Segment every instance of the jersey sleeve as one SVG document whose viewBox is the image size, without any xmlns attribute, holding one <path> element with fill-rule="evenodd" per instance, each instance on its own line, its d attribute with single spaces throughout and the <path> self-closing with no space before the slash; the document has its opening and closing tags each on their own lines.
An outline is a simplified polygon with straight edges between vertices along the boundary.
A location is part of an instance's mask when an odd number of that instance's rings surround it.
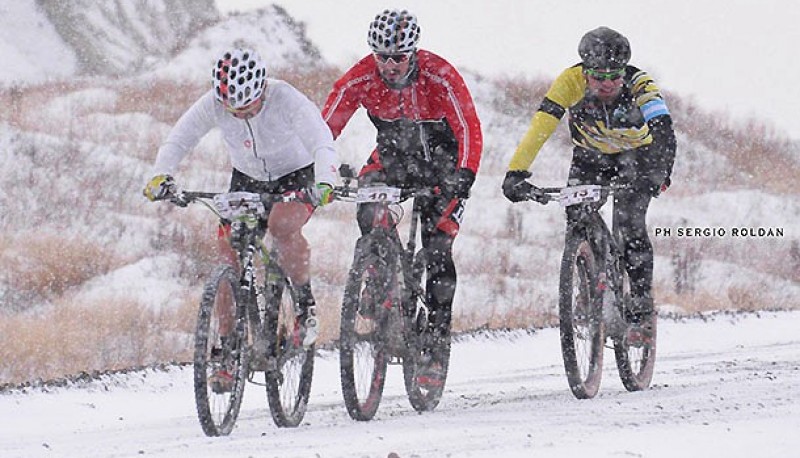
<svg viewBox="0 0 800 458">
<path fill-rule="evenodd" d="M 335 82 L 331 91 L 327 97 L 322 110 L 322 117 L 329 127 L 334 139 L 338 138 L 344 128 L 360 105 L 363 91 L 363 85 L 368 79 L 368 67 L 366 59 L 371 59 L 371 56 L 367 56 L 344 74 L 340 79 Z"/>
<path fill-rule="evenodd" d="M 653 142 L 651 148 L 661 168 L 667 176 L 671 175 L 677 147 L 677 143 L 669 110 L 657 84 L 649 74 L 641 70 L 634 74 L 632 81 L 632 92 L 653 138 Z"/>
<path fill-rule="evenodd" d="M 669 116 L 670 114 L 666 104 L 660 92 L 660 90 L 651 76 L 645 72 L 640 70 L 632 77 L 632 92 L 646 122 L 651 120 L 660 116 Z"/>
<path fill-rule="evenodd" d="M 191 106 L 178 120 L 159 149 L 152 172 L 153 175 L 164 174 L 173 174 L 182 160 L 215 125 L 215 121 L 213 112 L 215 101 L 213 93 L 209 91 Z"/>
<path fill-rule="evenodd" d="M 286 97 L 289 122 L 294 129 L 296 135 L 314 158 L 315 181 L 320 183 L 335 184 L 337 175 L 336 170 L 338 159 L 333 143 L 333 138 L 330 130 L 322 118 L 317 106 L 304 95 L 293 87 L 287 85 L 287 92 Z"/>
<path fill-rule="evenodd" d="M 533 117 L 529 128 L 523 137 L 510 162 L 509 169 L 513 171 L 528 170 L 544 143 L 549 139 L 568 108 L 580 101 L 585 92 L 585 81 L 582 76 L 580 66 L 571 67 L 560 74 L 553 83 L 546 94 L 544 99 Z"/>
<path fill-rule="evenodd" d="M 466 168 L 477 174 L 480 164 L 483 145 L 481 126 L 473 100 L 466 84 L 457 70 L 446 63 L 438 72 L 438 77 L 446 93 L 442 102 L 446 120 L 453 131 L 459 146 L 457 168 Z"/>
</svg>

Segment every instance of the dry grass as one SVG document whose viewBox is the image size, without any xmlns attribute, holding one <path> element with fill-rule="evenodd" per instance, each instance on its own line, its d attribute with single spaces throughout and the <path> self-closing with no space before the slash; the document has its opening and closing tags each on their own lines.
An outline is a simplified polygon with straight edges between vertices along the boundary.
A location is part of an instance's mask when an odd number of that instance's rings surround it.
<svg viewBox="0 0 800 458">
<path fill-rule="evenodd" d="M 33 302 L 56 299 L 72 288 L 78 286 L 91 279 L 106 273 L 113 268 L 121 265 L 122 261 L 115 255 L 113 250 L 76 235 L 66 236 L 62 234 L 43 231 L 27 233 L 11 237 L 4 237 L 0 243 L 3 248 L 0 254 L 0 267 L 6 274 L 8 288 L 20 297 Z"/>
<path fill-rule="evenodd" d="M 217 233 L 218 223 L 213 217 L 209 217 L 210 212 L 202 211 L 191 215 L 183 209 L 164 205 L 158 210 L 166 214 L 162 217 L 165 222 L 161 227 L 151 243 L 153 251 L 159 253 L 179 253 L 183 262 L 178 273 L 181 278 L 189 279 L 193 286 L 204 280 L 207 275 L 219 260 L 218 251 Z"/>
<path fill-rule="evenodd" d="M 99 370 L 113 370 L 165 362 L 191 360 L 191 339 L 195 318 L 197 298 L 187 297 L 183 305 L 176 310 L 155 310 L 124 298 L 114 302 L 103 301 L 77 304 L 61 304 L 46 312 L 34 316 L 22 315 L 0 316 L 0 359 L 3 363 L 0 372 L 0 384 L 17 384 L 38 379 L 47 380 L 69 374 Z"/>
<path fill-rule="evenodd" d="M 520 116 L 527 120 L 531 118 L 536 111 L 550 85 L 550 81 L 539 79 L 532 79 L 521 77 L 502 77 L 495 80 L 495 85 L 500 89 L 497 93 L 499 96 L 492 101 L 493 109 L 499 112 L 515 116 Z"/>
<path fill-rule="evenodd" d="M 693 140 L 727 157 L 735 168 L 746 173 L 750 182 L 738 184 L 742 186 L 756 186 L 775 193 L 793 193 L 797 176 L 800 176 L 800 167 L 789 139 L 764 122 L 753 119 L 743 122 L 733 122 L 724 113 L 705 111 L 690 99 L 685 99 L 675 94 L 665 93 L 677 130 Z M 719 183 L 727 186 L 734 183 Z"/>
<path fill-rule="evenodd" d="M 494 306 L 489 310 L 485 310 L 456 313 L 453 317 L 452 329 L 453 333 L 463 333 L 482 329 L 497 330 L 520 329 L 554 327 L 558 322 L 558 314 L 554 311 L 545 309 L 533 303 L 514 306 L 499 314 Z"/>
<path fill-rule="evenodd" d="M 306 69 L 290 68 L 278 68 L 271 70 L 277 79 L 281 79 L 289 83 L 296 88 L 314 102 L 321 108 L 335 81 L 342 75 L 343 71 L 337 67 L 329 66 Z"/>
<path fill-rule="evenodd" d="M 800 298 L 776 298 L 777 291 L 770 291 L 766 285 L 748 286 L 731 286 L 721 291 L 714 292 L 702 289 L 680 294 L 674 292 L 673 288 L 660 284 L 654 288 L 657 303 L 676 305 L 680 310 L 679 314 L 691 315 L 704 312 L 725 310 L 730 311 L 788 310 L 800 310 Z"/>
<path fill-rule="evenodd" d="M 51 132 L 51 127 L 41 121 L 41 107 L 46 106 L 48 101 L 74 93 L 89 89 L 104 88 L 117 93 L 116 103 L 110 107 L 94 107 L 85 113 L 72 113 L 76 116 L 105 111 L 115 114 L 126 113 L 146 113 L 158 120 L 171 125 L 204 93 L 211 88 L 210 84 L 180 82 L 169 80 L 156 80 L 144 82 L 138 82 L 126 80 L 111 80 L 99 85 L 95 82 L 88 88 L 84 82 L 78 81 L 57 82 L 0 89 L 0 105 L 11 108 L 0 113 L 0 119 L 26 131 Z M 341 75 L 341 70 L 335 67 L 328 66 L 303 70 L 296 68 L 276 68 L 271 71 L 276 78 L 285 80 L 300 90 L 321 107 L 336 78 Z"/>
</svg>

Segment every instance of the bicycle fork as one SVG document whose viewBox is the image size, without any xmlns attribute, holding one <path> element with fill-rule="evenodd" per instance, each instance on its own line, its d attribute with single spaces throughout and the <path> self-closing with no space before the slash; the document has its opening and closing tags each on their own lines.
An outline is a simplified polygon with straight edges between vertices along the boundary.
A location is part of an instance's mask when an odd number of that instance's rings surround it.
<svg viewBox="0 0 800 458">
<path fill-rule="evenodd" d="M 249 243 L 243 253 L 241 260 L 241 269 L 240 288 L 243 298 L 241 305 L 244 309 L 237 315 L 242 318 L 239 327 L 243 330 L 249 327 L 249 332 L 241 335 L 250 335 L 250 340 L 246 346 L 249 364 L 247 378 L 249 382 L 262 386 L 265 384 L 254 380 L 255 372 L 268 371 L 271 364 L 276 365 L 274 361 L 270 362 L 268 357 L 269 351 L 265 330 L 265 314 L 268 310 L 261 310 L 258 303 L 259 297 L 263 298 L 266 292 L 259 288 L 256 281 L 256 270 L 254 261 L 258 253 L 258 247 L 253 243 Z M 268 259 L 264 259 L 264 265 L 268 265 Z"/>
<path fill-rule="evenodd" d="M 420 266 L 415 265 L 416 237 L 420 211 L 415 202 L 413 206 L 412 217 L 410 224 L 408 243 L 403 252 L 404 262 L 404 272 L 407 273 L 409 278 L 404 278 L 405 285 L 409 292 L 408 296 L 414 304 L 413 316 L 414 322 L 418 322 L 421 313 L 424 314 L 425 321 L 427 322 L 430 312 L 425 291 L 421 283 L 422 275 L 427 267 L 424 263 Z"/>
</svg>

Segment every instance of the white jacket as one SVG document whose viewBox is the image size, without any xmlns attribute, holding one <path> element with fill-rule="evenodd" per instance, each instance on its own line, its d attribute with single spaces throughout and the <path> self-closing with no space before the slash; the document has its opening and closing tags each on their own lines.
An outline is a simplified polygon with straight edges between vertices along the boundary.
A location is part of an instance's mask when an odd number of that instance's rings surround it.
<svg viewBox="0 0 800 458">
<path fill-rule="evenodd" d="M 337 159 L 330 130 L 322 118 L 319 109 L 299 91 L 282 80 L 268 79 L 263 107 L 259 113 L 248 120 L 238 119 L 224 109 L 221 103 L 217 102 L 212 89 L 203 95 L 177 122 L 160 148 L 154 166 L 153 175 L 164 174 L 173 175 L 179 163 L 213 127 L 219 127 L 233 167 L 254 179 L 261 181 L 273 181 L 283 176 L 314 163 L 315 180 L 319 183 L 335 184 Z"/>
</svg>

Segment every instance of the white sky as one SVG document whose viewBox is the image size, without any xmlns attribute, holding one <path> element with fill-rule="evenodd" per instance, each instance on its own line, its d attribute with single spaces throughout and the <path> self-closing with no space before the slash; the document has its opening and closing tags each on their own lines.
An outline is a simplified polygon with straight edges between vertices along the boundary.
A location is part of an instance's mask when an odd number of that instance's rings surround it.
<svg viewBox="0 0 800 458">
<path fill-rule="evenodd" d="M 793 57 L 800 41 L 795 22 L 800 16 L 800 4 L 793 0 L 730 0 L 723 3 L 686 0 L 644 3 L 636 0 L 595 1 L 591 0 L 549 1 L 493 0 L 409 0 L 394 2 L 366 0 L 216 0 L 220 11 L 245 10 L 273 3 L 283 6 L 292 16 L 306 23 L 309 37 L 320 49 L 324 57 L 333 63 L 347 67 L 368 52 L 365 37 L 369 21 L 384 7 L 409 9 L 417 15 L 422 29 L 421 47 L 437 52 L 459 67 L 490 75 L 507 73 L 554 77 L 565 67 L 578 62 L 577 44 L 583 33 L 600 25 L 607 25 L 625 34 L 632 43 L 633 53 L 632 63 L 650 72 L 663 88 L 695 99 L 703 108 L 728 112 L 737 119 L 753 117 L 769 123 L 796 139 L 800 139 L 800 124 L 795 120 L 800 94 L 793 81 L 800 72 L 800 59 Z"/>
</svg>

